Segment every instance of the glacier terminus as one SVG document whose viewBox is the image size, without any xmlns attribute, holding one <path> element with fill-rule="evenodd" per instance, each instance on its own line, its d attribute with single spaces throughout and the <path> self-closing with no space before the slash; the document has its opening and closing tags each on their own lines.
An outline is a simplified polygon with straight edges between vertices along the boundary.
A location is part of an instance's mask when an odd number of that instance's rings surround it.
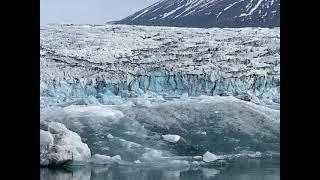
<svg viewBox="0 0 320 180">
<path fill-rule="evenodd" d="M 163 168 L 180 172 L 186 169 L 199 169 L 207 177 L 213 177 L 232 162 L 242 159 L 278 158 L 280 154 L 280 28 L 262 28 L 258 27 L 242 28 L 213 28 L 203 29 L 197 28 L 141 26 L 135 25 L 48 24 L 41 26 L 40 47 L 40 106 L 41 115 L 40 122 L 40 166 L 45 167 L 90 167 L 99 172 L 107 168 L 115 167 L 131 169 L 138 168 Z M 79 176 L 88 178 L 91 174 L 85 170 Z M 175 172 L 164 176 L 177 176 Z"/>
</svg>

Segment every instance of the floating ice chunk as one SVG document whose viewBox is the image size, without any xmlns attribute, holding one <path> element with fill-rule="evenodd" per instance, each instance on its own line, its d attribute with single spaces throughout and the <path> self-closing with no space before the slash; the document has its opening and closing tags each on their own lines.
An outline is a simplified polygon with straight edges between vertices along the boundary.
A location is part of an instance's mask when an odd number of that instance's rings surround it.
<svg viewBox="0 0 320 180">
<path fill-rule="evenodd" d="M 162 151 L 153 149 L 150 149 L 150 150 L 142 155 L 142 159 L 148 161 L 156 160 L 161 158 L 163 154 Z"/>
<path fill-rule="evenodd" d="M 92 156 L 90 162 L 94 164 L 110 164 L 112 161 L 111 157 L 109 156 L 97 154 L 96 154 Z"/>
<path fill-rule="evenodd" d="M 242 14 L 241 13 L 239 17 L 247 16 L 249 14 L 243 13 Z"/>
<path fill-rule="evenodd" d="M 137 133 L 135 132 L 127 131 L 123 133 L 126 133 L 124 134 L 131 135 L 135 135 Z"/>
<path fill-rule="evenodd" d="M 107 138 L 112 139 L 113 137 L 110 133 L 109 135 L 108 133 Z"/>
<path fill-rule="evenodd" d="M 115 155 L 117 156 L 113 156 L 112 159 L 113 160 L 117 161 L 121 161 L 122 160 L 120 155 Z"/>
<path fill-rule="evenodd" d="M 94 155 L 93 155 L 90 162 L 94 164 L 110 164 L 116 162 L 118 162 L 122 160 L 120 155 L 117 155 L 112 157 L 104 155 L 96 154 Z"/>
<path fill-rule="evenodd" d="M 91 156 L 91 152 L 87 145 L 88 144 L 83 143 L 80 136 L 76 133 L 67 129 L 63 124 L 55 122 L 51 122 L 46 125 L 48 130 L 49 131 L 41 130 L 40 128 L 40 166 L 59 165 L 63 164 L 65 162 L 70 161 L 73 163 L 77 162 L 79 164 L 85 164 L 89 161 Z"/>
<path fill-rule="evenodd" d="M 259 158 L 263 155 L 262 154 L 261 152 L 256 152 L 252 154 L 248 154 L 248 157 L 253 158 Z"/>
<path fill-rule="evenodd" d="M 166 135 L 162 135 L 162 136 L 164 139 L 165 140 L 169 142 L 174 143 L 178 142 L 180 140 L 180 136 L 178 135 L 173 135 L 170 134 Z"/>
<path fill-rule="evenodd" d="M 100 106 L 96 105 L 86 106 L 76 106 L 73 105 L 66 107 L 63 109 L 65 113 L 69 114 L 76 117 L 96 116 L 98 116 L 112 118 L 116 118 L 114 119 L 120 118 L 124 116 L 122 112 L 111 108 L 107 106 Z"/>
<path fill-rule="evenodd" d="M 202 159 L 203 157 L 203 161 L 207 162 L 211 162 L 215 161 L 219 159 L 217 155 L 216 157 L 216 155 L 211 153 L 208 151 L 204 154 L 203 153 Z"/>
<path fill-rule="evenodd" d="M 173 160 L 169 158 L 165 160 L 164 159 L 159 161 L 157 161 L 153 164 L 150 164 L 150 166 L 158 167 L 162 167 L 172 170 L 181 170 L 181 168 L 188 168 L 190 167 L 190 163 L 188 161 L 184 160 Z"/>
<path fill-rule="evenodd" d="M 198 160 L 202 160 L 202 156 L 193 156 L 193 159 Z"/>
<path fill-rule="evenodd" d="M 197 134 L 206 135 L 207 135 L 207 132 L 206 131 L 202 131 L 200 130 L 196 132 Z"/>
<path fill-rule="evenodd" d="M 200 133 L 203 135 L 207 135 L 208 134 L 204 131 Z"/>
</svg>

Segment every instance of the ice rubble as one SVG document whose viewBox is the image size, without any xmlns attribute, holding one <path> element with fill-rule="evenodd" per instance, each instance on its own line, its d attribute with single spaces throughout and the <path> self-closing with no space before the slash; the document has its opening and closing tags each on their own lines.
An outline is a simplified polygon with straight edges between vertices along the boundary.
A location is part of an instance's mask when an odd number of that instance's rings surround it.
<svg viewBox="0 0 320 180">
<path fill-rule="evenodd" d="M 91 157 L 90 163 L 97 165 L 102 165 L 111 164 L 118 163 L 122 160 L 121 157 L 122 156 L 117 155 L 112 157 L 104 155 L 96 154 Z"/>
<path fill-rule="evenodd" d="M 126 164 L 134 164 L 139 160 L 142 165 L 146 165 L 154 167 L 163 167 L 167 165 L 178 166 L 190 166 L 195 165 L 202 166 L 202 160 L 206 163 L 211 163 L 219 158 L 224 159 L 229 159 L 247 156 L 250 157 L 261 157 L 261 154 L 255 152 L 279 151 L 280 133 L 280 120 L 279 111 L 258 105 L 232 97 L 210 96 L 201 96 L 199 97 L 192 97 L 185 99 L 150 104 L 150 106 L 142 106 L 127 102 L 129 103 L 118 105 L 74 105 L 66 107 L 55 107 L 58 109 L 49 111 L 42 109 L 42 115 L 43 120 L 50 119 L 64 124 L 70 129 L 78 133 L 82 138 L 84 142 L 88 144 L 93 154 L 104 154 L 111 157 L 117 155 L 121 155 L 121 161 L 114 161 Z M 174 143 L 167 143 L 163 135 L 171 135 L 179 134 L 179 136 L 173 136 L 175 140 L 180 139 Z M 198 134 L 205 131 L 208 135 Z M 225 154 L 235 154 L 228 156 L 221 156 Z M 108 160 L 105 163 L 113 162 Z"/>
<path fill-rule="evenodd" d="M 96 154 L 91 157 L 91 161 L 90 162 L 94 164 L 110 164 L 112 161 L 111 157 L 109 156 L 97 154 Z"/>
<path fill-rule="evenodd" d="M 40 166 L 59 166 L 70 161 L 75 164 L 86 164 L 90 160 L 91 154 L 89 147 L 84 143 L 81 140 L 80 136 L 76 133 L 67 129 L 63 124 L 56 122 L 41 122 L 40 137 Z"/>
</svg>

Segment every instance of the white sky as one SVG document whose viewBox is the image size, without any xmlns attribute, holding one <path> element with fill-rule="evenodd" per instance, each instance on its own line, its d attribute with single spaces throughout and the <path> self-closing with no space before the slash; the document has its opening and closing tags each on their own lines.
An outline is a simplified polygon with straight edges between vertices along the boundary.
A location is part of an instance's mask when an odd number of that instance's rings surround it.
<svg viewBox="0 0 320 180">
<path fill-rule="evenodd" d="M 40 0 L 40 18 L 41 24 L 54 23 L 63 23 L 86 24 L 103 24 L 108 21 L 119 20 L 132 14 L 160 0 Z"/>
</svg>

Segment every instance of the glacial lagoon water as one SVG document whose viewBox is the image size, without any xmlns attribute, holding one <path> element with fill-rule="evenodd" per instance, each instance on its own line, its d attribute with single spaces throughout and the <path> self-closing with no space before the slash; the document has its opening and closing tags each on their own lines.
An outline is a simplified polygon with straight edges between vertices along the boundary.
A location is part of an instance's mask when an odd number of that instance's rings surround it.
<svg viewBox="0 0 320 180">
<path fill-rule="evenodd" d="M 228 166 L 220 169 L 204 168 L 192 169 L 188 168 L 184 169 L 174 169 L 157 168 L 157 169 L 137 167 L 114 167 L 100 166 L 80 168 L 70 170 L 62 169 L 55 169 L 41 168 L 40 170 L 41 180 L 280 180 L 280 160 L 278 159 L 251 159 L 234 162 Z"/>
</svg>

